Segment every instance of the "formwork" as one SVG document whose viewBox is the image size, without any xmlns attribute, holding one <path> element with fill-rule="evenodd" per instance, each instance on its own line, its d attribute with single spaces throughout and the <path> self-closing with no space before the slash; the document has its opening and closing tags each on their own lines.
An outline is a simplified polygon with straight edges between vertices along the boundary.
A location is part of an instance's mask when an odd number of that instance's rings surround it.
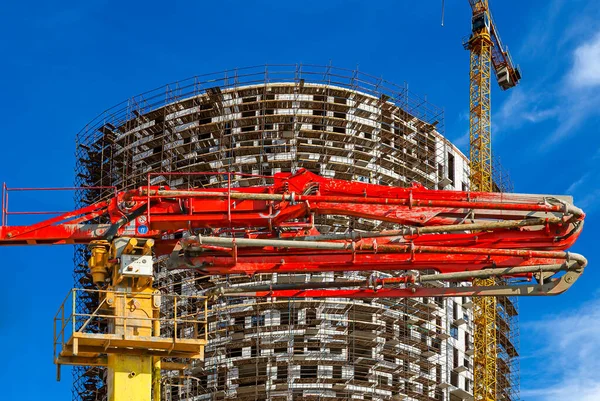
<svg viewBox="0 0 600 401">
<path fill-rule="evenodd" d="M 76 185 L 128 189 L 143 185 L 168 185 L 174 188 L 268 185 L 273 174 L 304 168 L 327 177 L 406 187 L 415 181 L 429 188 L 468 189 L 468 162 L 464 155 L 443 136 L 443 111 L 403 87 L 355 70 L 313 65 L 270 65 L 225 71 L 176 82 L 131 98 L 101 114 L 79 133 L 77 141 Z M 472 392 L 472 315 L 470 299 L 438 299 L 362 300 L 332 299 L 322 300 L 244 299 L 216 298 L 209 306 L 209 341 L 204 360 L 179 373 L 164 372 L 161 391 L 165 400 L 293 400 L 297 399 L 440 400 L 470 399 Z M 206 277 L 192 271 L 166 271 L 160 262 L 156 264 L 157 286 L 164 292 L 185 295 L 201 294 L 217 285 L 229 286 L 272 283 L 332 281 L 338 276 L 356 277 L 357 273 L 287 274 Z M 102 400 L 105 395 L 102 367 L 75 368 L 73 398 L 77 400 Z M 323 215 L 316 222 L 321 232 L 344 232 L 387 228 L 388 223 Z M 74 278 L 78 287 L 92 286 L 86 271 L 86 248 L 76 248 Z M 77 203 L 82 206 L 107 197 L 113 192 L 93 189 L 78 192 Z M 79 298 L 77 307 L 82 311 L 94 307 L 94 298 Z M 229 185 L 227 175 L 200 175 L 195 172 L 237 172 Z M 510 377 L 512 348 L 506 345 L 506 371 Z M 515 317 L 507 311 L 506 320 L 498 322 L 499 331 Z M 504 399 L 515 400 L 514 392 Z"/>
</svg>

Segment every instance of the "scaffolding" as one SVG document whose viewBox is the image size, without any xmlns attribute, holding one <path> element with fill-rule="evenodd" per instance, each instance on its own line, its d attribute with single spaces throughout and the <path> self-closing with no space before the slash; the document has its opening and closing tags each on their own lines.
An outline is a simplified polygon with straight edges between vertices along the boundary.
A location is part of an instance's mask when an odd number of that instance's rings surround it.
<svg viewBox="0 0 600 401">
<path fill-rule="evenodd" d="M 393 399 L 404 394 L 416 400 L 442 400 L 445 387 L 437 383 L 451 383 L 452 379 L 446 363 L 447 357 L 450 321 L 444 312 L 445 301 L 441 299 L 377 300 L 370 302 L 343 299 L 313 300 L 253 299 L 233 299 L 223 298 L 213 304 L 209 327 L 209 341 L 205 361 L 192 368 L 190 373 L 205 390 L 203 394 L 195 394 L 194 400 L 214 400 L 229 399 L 252 400 L 262 399 L 279 400 L 292 400 L 301 398 L 343 400 L 357 394 L 369 395 L 370 399 Z M 239 277 L 222 277 L 221 281 L 213 280 L 212 284 L 246 285 L 253 283 L 301 281 L 300 275 L 265 275 L 251 279 Z M 165 289 L 169 291 L 197 291 L 197 287 L 206 288 L 206 278 L 194 278 L 188 273 L 179 273 Z M 191 399 L 189 393 L 182 393 L 180 381 L 174 380 L 171 390 L 163 389 L 174 400 Z M 305 282 L 332 281 L 336 276 L 332 273 L 317 275 L 303 275 Z"/>
<path fill-rule="evenodd" d="M 143 185 L 168 185 L 173 188 L 264 185 L 272 182 L 270 176 L 278 172 L 292 172 L 301 167 L 327 177 L 398 186 L 417 182 L 431 189 L 468 189 L 468 161 L 464 155 L 444 137 L 444 112 L 403 87 L 355 70 L 301 64 L 295 65 L 265 65 L 207 74 L 176 82 L 134 97 L 102 113 L 77 135 L 76 185 L 90 187 L 115 186 L 121 191 Z M 272 400 L 363 398 L 373 400 L 444 400 L 469 399 L 472 389 L 472 312 L 469 299 L 340 300 L 220 299 L 209 304 L 208 342 L 204 362 L 193 362 L 191 370 L 163 376 L 163 400 L 267 399 Z M 200 294 L 216 284 L 230 286 L 271 283 L 333 281 L 336 274 L 355 279 L 357 273 L 339 273 L 204 277 L 194 272 L 168 272 L 158 262 L 156 283 L 164 292 L 184 296 Z M 103 368 L 75 368 L 73 399 L 89 401 L 104 400 Z M 321 215 L 316 222 L 321 232 L 346 232 L 350 230 L 382 230 L 391 223 Z M 86 271 L 87 249 L 79 247 L 75 252 L 74 280 L 79 288 L 92 288 Z M 90 190 L 77 192 L 76 204 L 84 205 L 109 197 L 112 191 Z M 512 348 L 506 344 L 507 394 L 515 401 Z M 75 305 L 82 314 L 95 306 L 95 299 L 81 296 Z M 507 302 L 504 324 L 497 323 L 504 330 L 516 318 Z M 228 175 L 200 175 L 208 171 L 239 173 L 228 183 Z M 507 180 L 496 180 L 498 186 L 505 188 Z M 513 333 L 504 336 L 514 344 Z"/>
</svg>

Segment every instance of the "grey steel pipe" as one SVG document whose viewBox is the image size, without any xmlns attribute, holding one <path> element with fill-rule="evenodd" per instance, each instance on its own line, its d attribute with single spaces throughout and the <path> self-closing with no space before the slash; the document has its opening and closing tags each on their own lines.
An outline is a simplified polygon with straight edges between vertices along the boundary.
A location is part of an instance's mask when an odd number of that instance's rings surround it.
<svg viewBox="0 0 600 401">
<path fill-rule="evenodd" d="M 561 251 L 543 251 L 520 249 L 497 249 L 475 248 L 415 246 L 408 244 L 384 244 L 380 245 L 370 244 L 361 244 L 358 249 L 362 251 L 377 250 L 381 252 L 400 253 L 407 253 L 411 251 L 429 253 L 470 254 L 504 256 L 537 257 L 558 258 L 577 261 L 581 265 L 587 265 L 587 259 L 579 254 Z M 355 249 L 355 243 L 338 243 L 311 241 L 302 241 L 267 239 L 230 238 L 222 237 L 188 237 L 183 248 L 194 250 L 190 243 L 213 245 L 232 248 L 235 246 L 240 247 L 268 247 L 325 250 L 350 250 Z"/>
<path fill-rule="evenodd" d="M 583 269 L 587 264 L 587 260 L 582 257 L 586 261 L 581 263 L 577 260 L 574 260 L 561 264 L 542 265 L 505 268 L 495 268 L 466 272 L 446 273 L 418 276 L 416 278 L 416 282 L 447 281 L 481 278 L 485 278 L 501 276 L 508 276 L 516 274 L 546 272 L 551 272 L 556 273 L 560 271 L 570 271 Z"/>
<path fill-rule="evenodd" d="M 265 285 L 230 287 L 225 292 L 226 294 L 231 293 L 253 291 L 267 291 L 272 289 L 281 290 L 308 289 L 336 288 L 353 287 L 358 287 L 367 285 L 368 281 L 366 280 L 350 280 L 346 281 L 322 282 L 299 283 L 291 284 L 290 283 Z"/>
<path fill-rule="evenodd" d="M 196 237 L 192 236 L 187 238 L 184 244 L 184 249 L 194 249 L 188 245 L 192 243 L 221 246 L 232 248 L 234 245 L 238 247 L 267 247 L 290 248 L 310 249 L 333 250 L 347 250 L 352 249 L 352 243 L 326 243 L 314 241 L 300 241 L 284 240 L 262 239 L 235 238 L 227 237 L 204 237 L 200 236 Z"/>
<path fill-rule="evenodd" d="M 541 265 L 533 266 L 506 268 L 494 268 L 476 271 L 438 274 L 429 274 L 415 277 L 415 283 L 422 283 L 436 281 L 463 281 L 478 278 L 484 278 L 506 276 L 517 274 L 547 272 L 556 273 L 562 271 L 577 271 L 581 272 L 585 265 L 581 265 L 574 260 L 561 264 Z M 247 286 L 226 289 L 222 288 L 218 289 L 209 289 L 213 292 L 217 291 L 221 295 L 225 296 L 239 294 L 244 294 L 251 292 L 278 290 L 299 290 L 352 287 L 369 287 L 369 280 L 362 280 L 350 281 L 345 281 L 318 283 L 282 284 Z"/>
<path fill-rule="evenodd" d="M 538 218 L 526 219 L 519 221 L 505 221 L 489 223 L 459 224 L 439 226 L 417 227 L 409 227 L 398 230 L 391 230 L 379 232 L 355 232 L 344 234 L 327 234 L 315 236 L 294 237 L 294 241 L 317 241 L 340 240 L 348 239 L 353 240 L 365 238 L 390 237 L 397 236 L 414 235 L 453 232 L 472 231 L 483 231 L 495 229 L 506 229 L 533 226 L 545 225 L 546 223 L 555 224 L 562 221 L 558 218 L 553 217 L 549 218 Z"/>
</svg>

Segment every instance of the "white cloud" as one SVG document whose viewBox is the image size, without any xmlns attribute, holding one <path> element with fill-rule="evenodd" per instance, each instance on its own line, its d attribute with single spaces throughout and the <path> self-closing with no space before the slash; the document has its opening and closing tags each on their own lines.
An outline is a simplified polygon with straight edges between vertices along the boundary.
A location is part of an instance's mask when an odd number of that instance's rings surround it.
<svg viewBox="0 0 600 401">
<path fill-rule="evenodd" d="M 592 39 L 582 42 L 574 49 L 572 56 L 572 67 L 566 74 L 564 79 L 558 83 L 561 89 L 556 91 L 561 93 L 559 104 L 559 125 L 546 141 L 546 145 L 551 145 L 570 135 L 575 131 L 589 118 L 599 114 L 600 104 L 600 94 L 594 88 L 600 85 L 600 27 Z"/>
<path fill-rule="evenodd" d="M 575 88 L 591 88 L 600 85 L 600 32 L 598 32 L 592 39 L 579 45 L 574 52 L 573 66 L 568 76 L 568 80 L 571 86 Z"/>
<path fill-rule="evenodd" d="M 468 147 L 470 140 L 470 134 L 471 133 L 467 132 L 466 133 L 459 137 L 452 140 L 453 144 L 460 149 L 464 149 L 464 148 Z"/>
<path fill-rule="evenodd" d="M 589 215 L 596 211 L 598 207 L 598 200 L 600 197 L 600 189 L 596 188 L 589 191 L 582 197 L 575 200 L 575 204 L 579 207 L 583 209 L 586 214 Z"/>
<path fill-rule="evenodd" d="M 566 193 L 571 194 L 573 194 L 577 188 L 587 180 L 589 176 L 589 173 L 582 175 L 578 180 L 575 181 L 567 188 Z"/>
<path fill-rule="evenodd" d="M 561 17 L 566 0 L 551 0 L 543 10 L 535 9 L 537 19 L 532 17 L 532 29 L 523 38 L 520 44 L 519 55 L 524 56 L 536 56 L 545 54 L 555 46 L 547 46 L 553 39 L 553 31 L 547 26 L 554 26 Z"/>
<path fill-rule="evenodd" d="M 546 122 L 543 127 L 546 131 L 540 142 L 540 148 L 547 149 L 571 136 L 581 134 L 580 128 L 591 118 L 600 115 L 600 66 L 600 1 L 590 0 L 549 0 L 544 8 L 535 12 L 539 15 L 531 25 L 530 31 L 523 36 L 522 46 L 516 58 L 525 64 L 522 85 L 512 90 L 493 118 L 503 131 L 520 128 Z M 527 69 L 527 65 L 538 65 L 543 62 L 543 68 Z"/>
<path fill-rule="evenodd" d="M 538 388 L 524 388 L 521 392 L 522 398 L 532 401 L 568 400 L 575 399 L 579 401 L 600 401 L 600 339 L 600 299 L 596 299 L 575 310 L 566 311 L 557 315 L 547 316 L 542 320 L 523 324 L 522 328 L 526 335 L 536 336 L 542 339 L 544 355 L 539 357 L 540 365 L 537 372 L 540 384 Z"/>
<path fill-rule="evenodd" d="M 551 97 L 531 91 L 527 91 L 522 87 L 518 87 L 511 91 L 510 95 L 502 105 L 498 113 L 494 115 L 493 120 L 497 125 L 499 130 L 503 130 L 509 128 L 519 128 L 528 123 L 534 124 L 557 117 L 560 113 L 560 109 L 556 106 L 547 104 Z"/>
<path fill-rule="evenodd" d="M 600 383 L 592 380 L 593 381 L 582 381 L 575 383 L 563 383 L 546 389 L 526 390 L 521 392 L 521 397 L 530 401 L 568 400 L 587 401 L 600 401 Z M 576 394 L 577 394 L 577 398 L 571 398 Z"/>
<path fill-rule="evenodd" d="M 559 100 L 560 108 L 557 127 L 548 138 L 545 144 L 547 146 L 552 145 L 567 137 L 577 133 L 577 131 L 583 123 L 600 112 L 600 93 L 595 93 L 585 90 L 574 90 L 566 94 Z"/>
<path fill-rule="evenodd" d="M 469 121 L 470 115 L 469 110 L 464 110 L 466 111 L 461 112 L 458 117 L 458 120 L 462 122 L 463 121 Z"/>
<path fill-rule="evenodd" d="M 521 110 L 524 106 L 526 102 L 526 95 L 521 87 L 516 87 L 518 88 L 512 90 L 507 98 L 502 105 L 498 114 L 501 119 L 505 119 L 510 120 L 516 113 L 521 112 Z"/>
<path fill-rule="evenodd" d="M 545 135 L 540 147 L 547 149 L 568 137 L 579 133 L 579 128 L 591 118 L 600 114 L 600 93 L 597 89 L 600 84 L 600 27 L 590 39 L 584 40 L 573 46 L 574 49 L 563 63 L 569 63 L 570 67 L 557 79 L 550 83 L 543 78 L 536 78 L 535 74 L 528 78 L 532 81 L 513 89 L 493 118 L 502 131 L 521 128 L 526 125 L 532 125 L 547 121 L 555 121 L 554 128 Z M 553 7 L 559 7 L 562 2 L 556 1 Z M 557 59 L 557 65 L 562 60 Z M 566 26 L 565 30 L 572 29 Z"/>
<path fill-rule="evenodd" d="M 567 194 L 574 196 L 574 201 L 575 205 L 583 209 L 588 216 L 597 211 L 599 204 L 597 201 L 600 197 L 600 187 L 598 187 L 597 178 L 600 173 L 600 170 L 594 160 L 596 156 L 587 162 L 589 170 L 578 179 L 570 184 L 566 191 Z M 596 153 L 600 156 L 600 150 Z"/>
</svg>

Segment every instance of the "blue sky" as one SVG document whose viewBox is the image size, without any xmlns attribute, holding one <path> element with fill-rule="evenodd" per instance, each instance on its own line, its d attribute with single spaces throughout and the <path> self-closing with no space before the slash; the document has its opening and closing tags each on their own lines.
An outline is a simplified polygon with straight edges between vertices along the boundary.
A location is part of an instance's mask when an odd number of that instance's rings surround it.
<svg viewBox="0 0 600 401">
<path fill-rule="evenodd" d="M 76 1 L 43 2 L 37 1 L 5 3 L 0 20 L 0 94 L 2 157 L 0 179 L 12 186 L 71 186 L 73 179 L 75 135 L 85 124 L 103 110 L 129 97 L 172 81 L 197 74 L 264 63 L 304 63 L 327 64 L 360 70 L 398 83 L 407 82 L 412 90 L 445 109 L 446 134 L 466 151 L 468 124 L 468 53 L 462 49 L 462 39 L 470 33 L 470 13 L 467 0 L 446 0 L 445 27 L 440 27 L 441 1 L 281 1 L 147 2 Z M 572 194 L 588 214 L 585 231 L 575 249 L 590 259 L 587 273 L 569 292 L 559 297 L 521 300 L 522 399 L 529 401 L 576 398 L 585 401 L 600 400 L 600 300 L 595 239 L 600 233 L 600 134 L 600 2 L 593 0 L 492 0 L 493 15 L 503 38 L 523 72 L 522 85 L 507 93 L 493 87 L 494 151 L 511 174 L 517 192 Z M 64 400 L 70 398 L 70 374 L 63 371 L 63 381 L 56 384 L 52 356 L 52 317 L 71 284 L 72 251 L 70 247 L 0 249 L 4 282 L 0 295 L 0 338 L 5 346 L 0 384 L 6 399 L 35 400 Z M 22 209 L 69 209 L 71 194 L 47 194 L 34 205 L 32 197 L 22 197 Z"/>
</svg>

